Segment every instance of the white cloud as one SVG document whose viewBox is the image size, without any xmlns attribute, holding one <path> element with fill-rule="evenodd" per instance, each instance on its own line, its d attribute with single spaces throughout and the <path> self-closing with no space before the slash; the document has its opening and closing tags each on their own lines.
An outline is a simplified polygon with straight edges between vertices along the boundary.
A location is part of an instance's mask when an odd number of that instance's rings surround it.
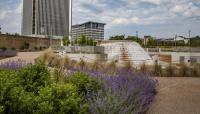
<svg viewBox="0 0 200 114">
<path fill-rule="evenodd" d="M 21 29 L 21 20 L 22 4 L 22 0 L 20 0 L 20 3 L 18 3 L 17 7 L 13 8 L 14 7 L 9 7 L 8 3 L 7 5 L 6 3 L 5 6 L 1 9 L 0 10 L 0 23 L 2 28 L 2 32 L 16 33 L 16 32 L 20 33 Z"/>
<path fill-rule="evenodd" d="M 161 3 L 161 1 L 159 0 L 142 0 L 140 1 L 152 3 L 154 4 L 158 4 L 157 5 Z"/>
<path fill-rule="evenodd" d="M 0 20 L 4 19 L 7 15 L 8 13 L 8 11 L 2 10 L 4 11 L 0 11 Z"/>
<path fill-rule="evenodd" d="M 81 23 L 87 21 L 95 21 L 107 23 L 106 27 L 113 30 L 117 30 L 115 26 L 120 26 L 125 27 L 122 25 L 135 26 L 143 26 L 150 25 L 155 26 L 161 24 L 169 24 L 174 25 L 175 28 L 177 24 L 188 23 L 192 23 L 191 25 L 195 25 L 193 23 L 197 23 L 196 17 L 200 16 L 200 0 L 86 0 L 73 0 L 73 24 Z M 12 3 L 1 5 L 3 2 L 0 3 L 0 24 L 2 25 L 3 31 L 6 31 L 14 33 L 16 32 L 20 32 L 21 28 L 21 22 L 22 4 L 22 0 L 13 8 L 9 5 Z M 123 30 L 128 29 L 126 28 L 122 28 Z M 14 0 L 8 0 L 11 1 L 16 1 Z M 200 24 L 195 24 L 199 26 Z"/>
</svg>

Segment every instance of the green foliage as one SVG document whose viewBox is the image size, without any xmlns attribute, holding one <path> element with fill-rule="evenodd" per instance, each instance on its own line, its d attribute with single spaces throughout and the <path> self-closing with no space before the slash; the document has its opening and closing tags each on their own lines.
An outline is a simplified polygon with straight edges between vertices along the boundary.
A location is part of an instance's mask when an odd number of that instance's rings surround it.
<svg viewBox="0 0 200 114">
<path fill-rule="evenodd" d="M 19 79 L 18 79 L 16 74 L 14 73 L 16 72 L 12 72 L 7 70 L 0 70 L 0 101 L 1 111 L 7 110 L 4 108 L 7 108 L 3 105 L 9 105 L 9 102 L 7 102 L 9 100 L 9 95 L 11 90 L 15 87 L 19 85 Z M 6 102 L 8 103 L 7 104 L 3 104 Z"/>
<path fill-rule="evenodd" d="M 4 51 L 8 50 L 7 49 L 6 47 L 1 47 L 0 49 Z"/>
<path fill-rule="evenodd" d="M 70 43 L 70 41 L 68 37 L 66 36 L 63 37 L 63 42 L 64 46 L 68 46 Z"/>
<path fill-rule="evenodd" d="M 139 38 L 135 36 L 129 36 L 125 39 L 127 40 L 131 40 L 136 42 L 140 44 L 141 45 L 143 45 L 143 43 L 142 39 Z"/>
<path fill-rule="evenodd" d="M 196 37 L 191 38 L 190 42 L 191 42 L 190 46 L 195 47 L 199 47 L 200 45 L 200 36 L 196 36 Z"/>
<path fill-rule="evenodd" d="M 39 97 L 37 98 L 38 104 L 38 108 L 39 108 L 36 112 L 40 114 L 56 114 L 54 113 L 61 114 L 77 114 L 81 112 L 80 104 L 82 103 L 82 99 L 83 99 L 78 93 L 75 86 L 72 84 L 55 84 L 55 83 L 51 85 L 44 88 L 39 91 Z"/>
<path fill-rule="evenodd" d="M 28 49 L 29 49 L 30 45 L 29 43 L 25 42 L 24 42 L 20 48 L 21 50 Z"/>
<path fill-rule="evenodd" d="M 89 38 L 88 39 L 85 35 L 81 35 L 80 38 L 75 39 L 74 43 L 79 45 L 82 46 L 95 46 L 96 44 L 96 43 L 93 39 Z"/>
<path fill-rule="evenodd" d="M 23 88 L 24 87 L 19 86 L 17 87 L 12 88 L 7 97 L 4 98 L 6 98 L 5 107 L 6 107 L 4 112 L 11 113 L 11 114 L 14 113 L 27 114 L 27 113 L 31 114 L 37 106 L 36 102 L 35 101 L 35 94 L 30 92 L 26 92 Z"/>
<path fill-rule="evenodd" d="M 62 68 L 55 68 L 53 74 L 53 78 L 56 83 L 63 82 L 65 78 L 64 71 Z"/>
<path fill-rule="evenodd" d="M 86 94 L 88 91 L 93 92 L 97 91 L 100 86 L 100 84 L 99 84 L 97 79 L 86 74 L 84 73 L 78 72 L 68 77 L 67 80 L 68 83 L 72 83 L 72 84 L 76 85 L 76 86 L 78 89 L 79 93 L 84 94 Z"/>
<path fill-rule="evenodd" d="M 17 49 L 13 47 L 10 49 L 14 51 Z"/>
<path fill-rule="evenodd" d="M 13 114 L 69 114 L 87 114 L 88 112 L 88 104 L 84 101 L 84 97 L 78 92 L 78 88 L 80 84 L 75 85 L 77 84 L 71 83 L 52 83 L 50 80 L 49 73 L 45 66 L 41 63 L 37 63 L 39 64 L 29 66 L 18 71 L 6 70 L 0 70 L 0 113 Z M 86 83 L 88 88 L 92 82 L 92 79 L 88 79 L 88 80 L 84 78 Z"/>
<path fill-rule="evenodd" d="M 81 36 L 78 40 L 79 44 L 82 46 L 86 45 L 87 39 L 85 35 L 81 35 Z"/>
<path fill-rule="evenodd" d="M 3 113 L 4 109 L 4 107 L 2 106 L 0 106 L 0 113 Z"/>
<path fill-rule="evenodd" d="M 14 71 L 2 70 L 0 72 L 0 96 L 0 102 L 1 110 L 0 112 L 9 113 L 18 113 L 25 114 L 31 112 L 34 106 L 34 103 L 31 102 L 33 102 L 34 94 L 32 93 L 27 93 L 20 84 L 20 79 Z"/>
<path fill-rule="evenodd" d="M 108 39 L 111 40 L 125 40 L 125 35 L 118 35 L 114 36 L 112 36 Z"/>
<path fill-rule="evenodd" d="M 89 39 L 88 38 L 87 45 L 92 46 L 96 45 L 95 44 L 95 43 L 93 39 Z"/>
<path fill-rule="evenodd" d="M 150 39 L 149 37 L 149 40 L 147 44 L 147 46 L 156 46 L 157 42 L 156 44 L 156 38 L 155 40 L 152 36 Z"/>
<path fill-rule="evenodd" d="M 21 80 L 21 84 L 24 88 L 25 90 L 29 92 L 33 92 L 37 93 L 41 87 L 45 87 L 50 81 L 50 75 L 46 67 L 43 63 L 40 63 L 33 65 L 23 68 L 19 71 L 18 75 Z"/>
</svg>

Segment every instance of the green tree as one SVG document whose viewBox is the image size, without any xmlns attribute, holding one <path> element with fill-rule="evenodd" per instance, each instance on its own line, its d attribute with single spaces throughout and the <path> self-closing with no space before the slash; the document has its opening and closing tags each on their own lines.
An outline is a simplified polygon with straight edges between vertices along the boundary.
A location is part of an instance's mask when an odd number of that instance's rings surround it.
<svg viewBox="0 0 200 114">
<path fill-rule="evenodd" d="M 84 35 L 82 35 L 78 38 L 76 38 L 74 42 L 76 43 L 74 44 L 77 44 L 81 46 L 95 46 L 96 45 L 96 41 L 95 43 L 94 39 L 90 38 L 88 38 Z"/>
<path fill-rule="evenodd" d="M 64 46 L 68 46 L 70 43 L 70 41 L 68 37 L 66 36 L 63 37 L 63 42 Z"/>
<path fill-rule="evenodd" d="M 112 36 L 108 39 L 111 40 L 125 40 L 125 35 L 118 35 L 114 36 Z"/>
<path fill-rule="evenodd" d="M 86 45 L 87 41 L 87 37 L 85 35 L 81 35 L 79 39 L 79 44 L 82 46 Z"/>
<path fill-rule="evenodd" d="M 198 36 L 191 38 L 190 41 L 191 42 L 190 46 L 195 47 L 200 47 L 200 36 Z"/>
<path fill-rule="evenodd" d="M 151 37 L 150 39 L 149 37 L 149 40 L 147 44 L 148 47 L 155 47 L 157 44 L 157 42 L 155 38 Z"/>
<path fill-rule="evenodd" d="M 139 38 L 135 36 L 129 36 L 125 39 L 127 40 L 131 40 L 136 42 L 140 44 L 141 46 L 143 44 L 142 40 Z"/>
</svg>

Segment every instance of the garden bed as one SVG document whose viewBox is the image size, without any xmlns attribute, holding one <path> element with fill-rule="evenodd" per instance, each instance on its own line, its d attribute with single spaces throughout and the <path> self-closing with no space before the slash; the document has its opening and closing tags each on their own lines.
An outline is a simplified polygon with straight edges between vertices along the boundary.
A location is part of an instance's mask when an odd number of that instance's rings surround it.
<svg viewBox="0 0 200 114">
<path fill-rule="evenodd" d="M 127 67 L 126 68 L 118 69 L 114 72 L 110 72 L 111 68 L 111 66 L 109 70 L 95 70 L 87 69 L 83 67 L 83 63 L 79 63 L 80 67 L 67 67 L 72 63 L 67 63 L 66 60 L 61 62 L 57 61 L 50 64 L 46 62 L 46 66 L 43 62 L 39 62 L 33 65 L 27 63 L 23 61 L 17 60 L 19 61 L 12 61 L 5 63 L 1 63 L 0 68 L 0 79 L 1 83 L 0 88 L 0 113 L 6 113 L 11 114 L 11 113 L 48 114 L 66 113 L 67 114 L 79 114 L 77 113 L 86 114 L 141 114 L 145 113 L 148 109 L 156 94 L 156 87 L 158 83 L 154 78 L 147 74 L 141 73 L 137 73 Z M 54 70 L 49 71 L 47 66 L 50 65 Z M 54 57 L 54 62 L 56 59 Z M 95 68 L 94 66 L 91 68 Z"/>
<path fill-rule="evenodd" d="M 17 56 L 17 51 L 13 50 L 0 50 L 0 58 L 12 57 Z"/>
</svg>

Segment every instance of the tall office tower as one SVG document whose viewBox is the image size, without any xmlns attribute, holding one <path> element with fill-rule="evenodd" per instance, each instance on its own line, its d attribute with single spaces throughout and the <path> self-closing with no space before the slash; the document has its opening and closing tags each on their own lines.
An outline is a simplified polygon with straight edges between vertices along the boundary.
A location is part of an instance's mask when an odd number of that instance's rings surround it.
<svg viewBox="0 0 200 114">
<path fill-rule="evenodd" d="M 40 36 L 40 35 L 44 36 L 48 35 L 57 36 L 69 36 L 71 29 L 71 0 L 23 0 L 23 10 L 22 29 L 22 35 L 31 36 Z"/>
<path fill-rule="evenodd" d="M 104 28 L 105 24 L 104 23 L 92 22 L 91 21 L 81 24 L 73 25 L 72 28 L 72 38 L 73 40 L 80 37 L 81 35 L 85 35 L 88 39 L 89 38 L 97 40 L 104 40 Z"/>
</svg>

